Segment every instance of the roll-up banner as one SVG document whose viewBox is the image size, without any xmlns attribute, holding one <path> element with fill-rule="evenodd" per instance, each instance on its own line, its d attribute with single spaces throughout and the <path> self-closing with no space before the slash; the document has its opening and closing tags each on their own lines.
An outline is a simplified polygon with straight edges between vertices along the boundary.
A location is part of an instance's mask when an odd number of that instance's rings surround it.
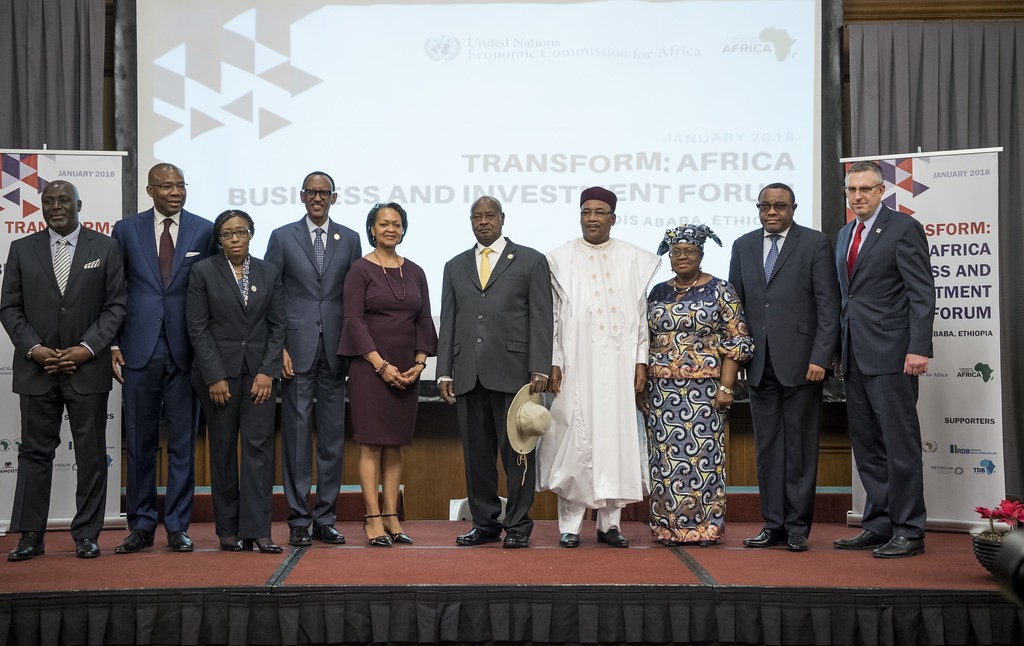
<svg viewBox="0 0 1024 646">
<path fill-rule="evenodd" d="M 82 204 L 80 219 L 82 225 L 109 235 L 114 224 L 122 215 L 122 160 L 126 152 L 31 150 L 0 150 L 0 222 L 0 260 L 6 264 L 11 243 L 19 238 L 47 227 L 41 213 L 41 194 L 48 183 L 57 180 L 69 181 L 78 188 Z M 18 395 L 12 392 L 14 351 L 12 342 L 6 333 L 0 333 L 0 410 L 5 411 L 0 417 L 0 535 L 9 531 L 18 467 L 18 451 L 21 435 Z M 48 529 L 68 529 L 76 509 L 76 469 L 72 438 L 66 414 L 61 433 L 62 440 L 54 459 Z M 124 526 L 125 522 L 120 513 L 121 447 L 121 390 L 116 381 L 108 403 L 107 429 L 107 491 L 104 516 L 106 526 Z"/>
<path fill-rule="evenodd" d="M 970 531 L 981 526 L 975 507 L 997 505 L 1005 493 L 1001 391 L 1002 370 L 1000 360 L 998 213 L 998 153 L 1002 148 L 979 149 L 843 159 L 846 168 L 855 161 L 872 160 L 881 164 L 885 181 L 884 205 L 919 219 L 927 235 L 936 294 L 932 357 L 928 372 L 920 377 L 918 410 L 921 426 L 927 529 Z M 866 496 L 854 468 L 853 509 L 848 515 L 849 524 L 860 524 Z M 847 221 L 853 214 L 847 209 Z"/>
</svg>

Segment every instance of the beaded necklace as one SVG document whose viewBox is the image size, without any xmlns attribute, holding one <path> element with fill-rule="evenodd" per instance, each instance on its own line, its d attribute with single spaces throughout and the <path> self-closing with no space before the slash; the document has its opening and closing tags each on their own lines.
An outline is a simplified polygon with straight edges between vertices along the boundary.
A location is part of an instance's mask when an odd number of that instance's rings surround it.
<svg viewBox="0 0 1024 646">
<path fill-rule="evenodd" d="M 404 282 L 404 273 L 402 267 L 401 258 L 398 259 L 398 266 L 403 293 L 400 297 L 392 284 L 385 267 L 375 250 L 374 250 L 373 254 L 381 267 L 386 281 L 395 299 L 399 301 L 404 301 L 407 295 L 407 291 Z"/>
</svg>

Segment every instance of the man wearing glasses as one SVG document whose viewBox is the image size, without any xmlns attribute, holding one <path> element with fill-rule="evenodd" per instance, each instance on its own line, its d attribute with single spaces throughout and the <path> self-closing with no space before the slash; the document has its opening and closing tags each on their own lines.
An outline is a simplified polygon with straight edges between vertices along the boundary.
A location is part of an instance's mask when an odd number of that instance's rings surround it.
<svg viewBox="0 0 1024 646">
<path fill-rule="evenodd" d="M 636 397 L 645 387 L 649 341 L 646 313 L 646 292 L 660 262 L 656 255 L 609 236 L 615 221 L 616 194 L 606 189 L 594 186 L 583 191 L 580 199 L 582 236 L 548 253 L 554 304 L 554 337 L 549 391 L 557 395 L 551 409 L 552 426 L 537 448 L 538 490 L 552 490 L 557 496 L 561 547 L 578 547 L 585 510 L 597 509 L 597 541 L 613 547 L 628 547 L 628 540 L 620 531 L 621 509 L 627 504 L 643 499 L 645 455 L 641 461 Z"/>
<path fill-rule="evenodd" d="M 733 247 L 729 278 L 744 306 L 748 327 L 755 344 L 754 356 L 746 367 L 756 445 L 761 512 L 765 523 L 759 535 L 743 540 L 746 547 L 761 548 L 785 545 L 789 551 L 807 551 L 815 497 L 820 413 L 824 379 L 835 354 L 838 335 L 839 299 L 838 286 L 833 270 L 833 247 L 827 235 L 794 223 L 795 194 L 787 184 L 773 183 L 761 190 L 757 206 L 762 227 L 739 238 Z"/>
<path fill-rule="evenodd" d="M 185 323 L 185 301 L 191 267 L 216 251 L 212 222 L 183 209 L 187 191 L 182 171 L 172 164 L 160 163 L 149 170 L 146 190 L 154 207 L 116 223 L 111 234 L 121 247 L 128 293 L 126 318 L 111 353 L 115 377 L 122 383 L 127 447 L 126 513 L 130 534 L 114 549 L 117 554 L 134 553 L 153 545 L 157 521 L 156 462 L 162 418 L 166 420 L 168 466 L 164 512 L 164 522 L 171 551 L 193 552 L 193 543 L 188 535 L 194 492 L 194 454 L 200 407 L 190 384 L 193 354 Z"/>
<path fill-rule="evenodd" d="M 848 420 L 853 452 L 866 497 L 862 521 L 863 532 L 852 538 L 833 541 L 836 549 L 872 550 L 875 557 L 890 558 L 910 557 L 924 552 L 925 510 L 920 426 L 917 412 L 918 376 L 926 372 L 932 351 L 932 330 L 935 300 L 928 245 L 922 225 L 912 217 L 883 206 L 884 183 L 881 168 L 871 161 L 853 163 L 847 174 L 845 190 L 849 206 L 856 217 L 837 233 L 836 263 L 842 300 L 841 329 L 841 370 L 845 376 Z"/>
<path fill-rule="evenodd" d="M 356 232 L 329 219 L 329 211 L 337 199 L 334 180 L 325 171 L 315 171 L 305 177 L 299 197 L 307 212 L 299 221 L 272 231 L 265 258 L 280 269 L 284 286 L 287 323 L 282 377 L 282 457 L 283 487 L 289 507 L 289 545 L 301 547 L 311 545 L 314 538 L 328 544 L 343 544 L 346 538 L 335 528 L 337 498 L 340 486 L 343 460 L 346 358 L 337 356 L 343 317 L 343 287 L 346 275 L 352 263 L 361 257 L 361 243 Z M 315 410 L 317 435 L 316 462 L 317 470 L 316 503 L 311 511 L 309 501 L 312 484 L 312 423 Z"/>
</svg>

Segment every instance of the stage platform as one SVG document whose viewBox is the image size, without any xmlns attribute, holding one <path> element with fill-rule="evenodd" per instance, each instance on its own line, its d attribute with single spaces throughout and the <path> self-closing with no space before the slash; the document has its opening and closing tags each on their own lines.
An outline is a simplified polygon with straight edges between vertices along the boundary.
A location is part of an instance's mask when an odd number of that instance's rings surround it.
<svg viewBox="0 0 1024 646">
<path fill-rule="evenodd" d="M 190 532 L 198 548 L 192 554 L 169 553 L 160 534 L 155 547 L 130 556 L 112 553 L 125 532 L 105 531 L 100 538 L 103 557 L 91 560 L 76 559 L 68 532 L 48 532 L 45 555 L 23 563 L 0 562 L 0 644 L 192 644 L 499 643 L 926 644 L 1021 644 L 1024 633 L 1024 611 L 1001 597 L 996 581 L 975 562 L 967 534 L 928 533 L 925 555 L 903 560 L 874 559 L 869 552 L 834 551 L 830 542 L 858 531 L 836 523 L 814 525 L 808 553 L 743 548 L 741 540 L 759 532 L 759 523 L 730 522 L 719 546 L 666 548 L 654 543 L 643 523 L 623 523 L 631 548 L 615 549 L 596 543 L 594 523 L 587 521 L 579 549 L 560 549 L 555 521 L 538 521 L 529 550 L 504 550 L 499 543 L 469 548 L 454 545 L 455 536 L 471 528 L 468 522 L 406 521 L 403 527 L 417 543 L 385 549 L 368 547 L 359 522 L 340 522 L 337 527 L 349 538 L 347 545 L 288 548 L 280 555 L 221 552 L 211 524 L 193 524 Z M 2 554 L 15 547 L 18 535 L 0 538 Z M 288 526 L 275 522 L 274 538 L 284 544 Z"/>
</svg>

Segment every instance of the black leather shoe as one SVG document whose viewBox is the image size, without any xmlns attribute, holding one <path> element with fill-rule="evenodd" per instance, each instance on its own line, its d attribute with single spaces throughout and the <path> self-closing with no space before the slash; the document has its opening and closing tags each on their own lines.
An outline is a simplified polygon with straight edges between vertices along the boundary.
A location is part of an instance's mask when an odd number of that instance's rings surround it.
<svg viewBox="0 0 1024 646">
<path fill-rule="evenodd" d="M 8 554 L 8 561 L 20 561 L 29 560 L 37 556 L 41 556 L 45 553 L 44 544 L 44 532 L 23 532 L 17 546 Z"/>
<path fill-rule="evenodd" d="M 766 548 L 786 544 L 786 534 L 780 530 L 765 528 L 758 534 L 754 537 L 742 540 L 745 547 L 758 548 Z"/>
<path fill-rule="evenodd" d="M 340 533 L 333 525 L 315 525 L 312 532 L 312 538 L 327 544 L 344 544 L 346 540 L 345 536 Z"/>
<path fill-rule="evenodd" d="M 153 546 L 154 542 L 154 536 L 152 532 L 140 529 L 133 529 L 129 534 L 113 551 L 117 554 L 122 554 L 135 553 L 140 551 L 144 548 Z"/>
<path fill-rule="evenodd" d="M 413 544 L 413 539 L 408 535 L 400 531 L 398 532 L 392 532 L 385 527 L 385 531 L 391 539 L 394 544 Z M 396 514 L 382 514 L 381 518 L 388 518 L 392 517 L 397 519 L 398 515 Z"/>
<path fill-rule="evenodd" d="M 574 548 L 579 546 L 580 542 L 579 535 L 572 533 L 562 533 L 559 542 L 559 546 L 566 548 Z"/>
<path fill-rule="evenodd" d="M 468 533 L 461 535 L 456 538 L 456 544 L 460 546 L 473 546 L 500 541 L 501 537 L 500 533 L 494 534 L 489 534 L 484 532 L 478 528 L 473 528 Z"/>
<path fill-rule="evenodd" d="M 786 544 L 787 550 L 794 552 L 808 551 L 809 547 L 806 537 L 796 534 L 789 534 Z"/>
<path fill-rule="evenodd" d="M 307 527 L 295 526 L 290 528 L 289 533 L 289 545 L 297 547 L 304 547 L 312 545 L 312 539 L 308 530 Z"/>
<path fill-rule="evenodd" d="M 530 540 L 529 536 L 517 530 L 509 530 L 504 538 L 503 547 L 509 549 L 528 548 Z"/>
<path fill-rule="evenodd" d="M 261 554 L 282 554 L 283 548 L 274 544 L 271 538 L 267 537 L 253 539 L 244 539 L 242 542 L 242 551 L 252 551 L 254 545 Z"/>
<path fill-rule="evenodd" d="M 874 550 L 873 555 L 880 558 L 902 558 L 909 557 L 924 553 L 925 548 L 923 539 L 912 539 L 902 536 L 895 536 L 884 545 Z"/>
<path fill-rule="evenodd" d="M 244 545 L 242 540 L 236 537 L 220 537 L 219 541 L 220 549 L 223 551 L 239 552 L 243 550 Z"/>
<path fill-rule="evenodd" d="M 629 541 L 623 536 L 617 527 L 612 527 L 607 532 L 597 531 L 597 541 L 600 543 L 607 543 L 610 547 L 629 548 Z"/>
<path fill-rule="evenodd" d="M 849 539 L 839 539 L 834 541 L 833 545 L 836 549 L 851 550 L 859 550 L 872 549 L 886 544 L 890 539 L 890 537 L 881 536 L 869 530 L 864 530 L 854 537 Z"/>
<path fill-rule="evenodd" d="M 177 532 L 172 532 L 168 534 L 168 545 L 172 551 L 179 552 L 190 552 L 194 551 L 194 546 L 193 542 L 185 531 L 179 531 Z"/>
<path fill-rule="evenodd" d="M 101 553 L 100 549 L 95 539 L 91 538 L 85 538 L 76 541 L 76 557 L 86 559 L 99 557 Z"/>
</svg>

